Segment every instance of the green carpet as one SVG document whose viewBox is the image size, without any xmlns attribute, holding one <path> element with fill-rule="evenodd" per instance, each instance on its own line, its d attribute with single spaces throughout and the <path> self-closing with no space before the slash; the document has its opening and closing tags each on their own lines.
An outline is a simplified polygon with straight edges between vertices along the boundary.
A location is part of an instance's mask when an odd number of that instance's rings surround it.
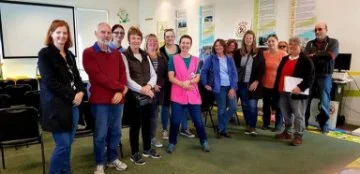
<svg viewBox="0 0 360 174">
<path fill-rule="evenodd" d="M 161 148 L 157 150 L 163 155 L 163 159 L 146 159 L 146 165 L 142 166 L 136 166 L 130 162 L 129 158 L 130 152 L 130 147 L 128 141 L 128 129 L 123 130 L 124 153 L 125 157 L 123 160 L 128 166 L 128 170 L 122 173 L 136 174 L 141 173 L 159 173 L 174 174 L 193 173 L 220 174 L 224 173 L 255 174 L 260 173 L 273 174 L 295 174 L 299 173 L 324 174 L 333 174 L 342 169 L 348 164 L 360 157 L 360 144 L 311 133 L 304 134 L 304 145 L 297 147 L 289 146 L 287 142 L 278 141 L 273 138 L 274 132 L 259 130 L 259 137 L 251 137 L 243 134 L 243 127 L 231 125 L 230 128 L 233 138 L 229 139 L 215 139 L 212 128 L 207 128 L 209 142 L 211 149 L 211 153 L 205 153 L 200 150 L 198 139 L 188 139 L 183 137 L 179 137 L 179 141 L 174 153 L 170 155 L 165 153 L 165 149 Z M 40 145 L 33 145 L 29 147 L 22 147 L 16 150 L 12 148 L 5 149 L 5 155 L 7 166 L 6 170 L 0 170 L 0 173 L 9 174 L 40 174 L 41 170 Z M 72 169 L 74 174 L 86 174 L 93 173 L 94 163 L 92 137 L 77 138 L 73 146 L 72 161 Z M 48 171 L 50 156 L 54 145 L 49 133 L 44 133 L 45 142 L 46 166 Z M 106 169 L 106 174 L 114 174 L 119 172 L 112 169 Z"/>
</svg>

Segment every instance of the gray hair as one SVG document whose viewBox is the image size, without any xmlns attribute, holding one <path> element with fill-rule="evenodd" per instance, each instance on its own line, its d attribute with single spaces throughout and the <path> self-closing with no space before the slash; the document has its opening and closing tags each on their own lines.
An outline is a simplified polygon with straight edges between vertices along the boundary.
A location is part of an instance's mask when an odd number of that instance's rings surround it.
<svg viewBox="0 0 360 174">
<path fill-rule="evenodd" d="M 289 44 L 292 42 L 301 47 L 303 46 L 303 41 L 300 37 L 296 36 L 294 36 L 289 39 Z"/>
</svg>

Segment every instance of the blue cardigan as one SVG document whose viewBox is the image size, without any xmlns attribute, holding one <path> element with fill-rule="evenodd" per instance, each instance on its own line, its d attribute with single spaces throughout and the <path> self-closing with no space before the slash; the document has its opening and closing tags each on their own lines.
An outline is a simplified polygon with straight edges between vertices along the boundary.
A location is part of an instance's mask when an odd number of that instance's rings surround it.
<svg viewBox="0 0 360 174">
<path fill-rule="evenodd" d="M 213 88 L 213 92 L 218 93 L 220 92 L 220 71 L 219 60 L 217 56 L 212 54 L 207 58 L 206 58 L 201 70 L 201 82 L 205 87 L 205 85 L 209 85 Z M 230 57 L 226 55 L 228 72 L 229 74 L 230 83 L 230 87 L 235 90 L 237 90 L 238 75 L 236 66 L 235 65 L 234 60 Z M 208 84 L 208 79 L 207 75 L 211 68 L 212 68 L 213 73 L 214 83 L 212 84 Z"/>
</svg>

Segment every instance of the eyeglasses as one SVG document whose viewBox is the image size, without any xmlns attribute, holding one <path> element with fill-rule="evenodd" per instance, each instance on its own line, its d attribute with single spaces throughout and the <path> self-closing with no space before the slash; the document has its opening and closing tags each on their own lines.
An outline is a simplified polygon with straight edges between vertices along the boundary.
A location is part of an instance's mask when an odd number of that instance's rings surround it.
<svg viewBox="0 0 360 174">
<path fill-rule="evenodd" d="M 286 48 L 288 46 L 283 45 L 280 45 L 279 48 Z"/>
<path fill-rule="evenodd" d="M 117 35 L 121 34 L 119 35 L 124 35 L 126 33 L 124 32 L 113 32 L 113 34 Z"/>
<path fill-rule="evenodd" d="M 314 32 L 321 31 L 325 28 L 316 28 L 315 27 Z"/>
</svg>

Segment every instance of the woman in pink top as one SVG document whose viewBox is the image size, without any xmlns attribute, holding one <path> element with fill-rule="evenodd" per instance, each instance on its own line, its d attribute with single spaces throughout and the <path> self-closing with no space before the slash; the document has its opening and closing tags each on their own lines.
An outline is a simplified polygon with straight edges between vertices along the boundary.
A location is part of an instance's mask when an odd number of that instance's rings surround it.
<svg viewBox="0 0 360 174">
<path fill-rule="evenodd" d="M 283 118 L 279 108 L 278 102 L 277 98 L 275 94 L 274 85 L 278 67 L 281 60 L 286 54 L 284 51 L 278 49 L 278 37 L 274 34 L 272 34 L 267 37 L 267 41 L 268 49 L 263 52 L 264 57 L 265 61 L 265 71 L 263 79 L 263 91 L 264 89 L 263 96 L 263 130 L 269 129 L 271 115 L 272 111 L 275 111 L 276 118 L 274 131 L 278 131 L 281 129 L 283 122 Z"/>
<path fill-rule="evenodd" d="M 200 79 L 199 61 L 198 57 L 190 55 L 189 51 L 191 47 L 192 43 L 192 38 L 188 35 L 183 35 L 180 39 L 180 54 L 175 55 L 172 59 L 169 59 L 168 66 L 168 74 L 169 80 L 172 84 L 171 89 L 171 112 L 172 112 L 169 141 L 169 144 L 167 148 L 167 152 L 171 154 L 174 150 L 177 142 L 177 137 L 179 130 L 179 126 L 182 119 L 185 115 L 184 112 L 187 108 L 189 112 L 196 129 L 197 133 L 199 137 L 201 146 L 203 151 L 208 152 L 210 151 L 203 122 L 201 115 L 201 97 L 198 88 L 198 83 Z"/>
</svg>

